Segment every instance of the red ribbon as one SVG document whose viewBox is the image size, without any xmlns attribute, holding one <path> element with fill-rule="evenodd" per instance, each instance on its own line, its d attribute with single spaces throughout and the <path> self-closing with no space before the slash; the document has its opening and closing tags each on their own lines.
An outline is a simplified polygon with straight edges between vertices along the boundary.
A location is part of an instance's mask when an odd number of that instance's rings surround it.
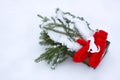
<svg viewBox="0 0 120 80">
<path fill-rule="evenodd" d="M 77 41 L 75 41 L 82 45 L 84 46 L 78 50 L 74 55 L 73 60 L 75 62 L 83 62 L 87 57 L 88 59 L 88 65 L 94 68 L 96 68 L 100 62 L 102 58 L 102 57 L 104 54 L 104 53 L 106 46 L 106 41 L 108 33 L 102 30 L 98 30 L 100 31 L 95 32 L 93 36 L 95 41 L 94 43 L 95 43 L 97 47 L 100 47 L 100 51 L 98 52 L 91 53 L 90 50 L 88 53 L 88 51 L 90 44 L 90 40 L 86 41 L 81 39 L 77 39 Z"/>
</svg>

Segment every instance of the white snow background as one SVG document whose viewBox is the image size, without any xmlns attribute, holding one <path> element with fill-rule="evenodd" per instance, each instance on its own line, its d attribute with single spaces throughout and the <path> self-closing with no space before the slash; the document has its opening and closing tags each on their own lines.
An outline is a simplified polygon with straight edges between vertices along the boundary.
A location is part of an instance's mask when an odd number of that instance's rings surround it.
<svg viewBox="0 0 120 80">
<path fill-rule="evenodd" d="M 120 0 L 0 0 L 0 80 L 119 80 L 120 78 L 120 49 L 119 44 L 120 38 L 119 33 L 120 35 L 120 27 L 119 29 L 120 23 Z M 54 12 L 56 8 L 59 8 L 64 11 L 68 11 L 76 15 L 82 16 L 83 17 L 91 24 L 91 28 L 95 29 L 97 28 L 106 30 L 109 34 L 108 39 L 111 43 L 107 54 L 102 61 L 99 66 L 95 70 L 81 63 L 74 63 L 71 58 L 70 58 L 63 63 L 57 66 L 55 70 L 51 70 L 49 64 L 48 66 L 45 62 L 35 63 L 34 60 L 36 58 L 43 52 L 44 52 L 44 47 L 38 44 L 39 40 L 40 32 L 40 27 L 39 29 L 40 20 L 38 16 L 37 18 L 37 14 L 41 14 L 45 16 L 53 16 Z"/>
</svg>

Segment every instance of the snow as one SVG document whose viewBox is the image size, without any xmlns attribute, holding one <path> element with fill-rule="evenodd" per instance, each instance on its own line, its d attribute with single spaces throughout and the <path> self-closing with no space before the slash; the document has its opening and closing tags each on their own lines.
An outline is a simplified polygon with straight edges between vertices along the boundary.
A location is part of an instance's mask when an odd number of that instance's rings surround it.
<svg viewBox="0 0 120 80">
<path fill-rule="evenodd" d="M 63 44 L 61 45 L 66 45 L 67 47 L 67 49 L 68 47 L 70 51 L 76 51 L 82 47 L 81 45 L 71 40 L 69 40 L 69 37 L 65 35 L 53 32 L 54 31 L 48 31 L 48 33 L 51 39 L 55 41 L 55 42 L 59 42 Z"/>
<path fill-rule="evenodd" d="M 76 24 L 76 26 L 81 34 L 83 35 L 84 39 L 87 39 L 93 35 L 93 32 L 89 30 L 85 22 L 81 21 L 75 20 Z"/>
<path fill-rule="evenodd" d="M 119 46 L 120 36 L 119 38 L 120 31 L 119 24 L 120 26 L 119 20 L 120 22 L 120 0 L 0 0 L 0 80 L 68 80 L 119 80 L 120 78 L 120 74 L 119 76 L 120 68 L 120 55 Z M 38 27 L 40 23 L 40 18 L 36 16 L 38 15 L 36 14 L 43 14 L 44 16 L 48 15 L 49 16 L 54 15 L 54 11 L 57 7 L 64 11 L 68 11 L 76 15 L 79 15 L 83 17 L 90 23 L 90 27 L 93 29 L 102 29 L 108 32 L 109 33 L 108 38 L 108 39 L 111 43 L 107 54 L 102 61 L 99 66 L 95 70 L 81 63 L 74 63 L 71 58 L 70 58 L 63 63 L 57 66 L 56 70 L 51 70 L 49 66 L 44 62 L 39 63 L 35 63 L 34 60 L 36 58 L 43 52 L 45 47 L 39 45 L 38 42 L 39 42 L 40 28 Z M 60 38 L 63 39 L 65 38 Z"/>
<path fill-rule="evenodd" d="M 96 53 L 97 49 L 97 48 L 94 43 L 94 37 L 92 41 L 91 39 L 93 38 L 90 39 L 90 37 L 92 37 L 94 33 L 94 31 L 93 33 L 90 29 L 89 31 L 87 24 L 86 25 L 85 21 L 80 20 L 77 18 L 76 17 L 78 16 L 74 17 L 73 17 L 67 14 L 65 16 L 63 12 L 64 11 L 58 10 L 56 16 L 54 16 L 52 15 L 57 22 L 58 20 L 56 19 L 60 19 L 63 23 L 64 24 L 68 25 L 67 24 L 66 21 L 63 19 L 66 18 L 70 20 L 71 20 L 71 22 L 75 23 L 75 27 L 79 30 L 79 33 L 85 38 L 83 39 L 90 40 L 91 40 L 92 43 L 91 45 L 90 43 L 90 49 L 93 49 L 93 53 L 95 51 Z M 62 43 L 62 45 L 66 45 L 69 50 L 72 51 L 77 51 L 83 46 L 79 44 L 74 41 L 68 36 L 64 35 L 66 34 L 57 33 L 53 31 L 46 30 L 46 31 L 50 37 L 53 41 Z M 45 26 L 53 21 L 51 20 L 52 21 L 48 21 L 44 23 L 43 21 L 43 24 L 41 26 L 44 31 L 44 26 Z M 56 27 L 53 29 L 64 32 L 66 31 L 62 28 L 60 27 Z M 69 24 L 69 28 L 74 29 L 74 24 L 70 23 L 72 24 Z M 78 38 L 80 37 L 75 37 Z"/>
</svg>

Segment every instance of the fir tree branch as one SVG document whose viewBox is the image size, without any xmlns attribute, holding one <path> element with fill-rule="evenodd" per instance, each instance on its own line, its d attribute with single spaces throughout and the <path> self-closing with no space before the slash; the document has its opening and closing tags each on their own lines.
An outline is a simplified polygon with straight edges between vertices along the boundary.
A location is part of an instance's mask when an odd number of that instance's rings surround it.
<svg viewBox="0 0 120 80">
<path fill-rule="evenodd" d="M 67 53 L 69 53 L 66 46 L 56 46 L 58 47 L 53 47 L 47 48 L 45 53 L 41 54 L 36 60 L 35 58 L 35 62 L 37 62 L 37 63 L 44 60 L 49 64 L 52 66 L 56 66 L 57 65 L 61 63 L 67 59 Z M 54 68 L 55 68 L 56 67 L 54 67 Z"/>
<path fill-rule="evenodd" d="M 42 45 L 52 45 L 50 46 L 57 45 L 63 45 L 61 43 L 55 42 L 51 39 L 50 38 L 50 37 L 47 32 L 44 31 L 42 32 L 41 33 L 40 39 L 43 41 L 38 42 Z"/>
<path fill-rule="evenodd" d="M 58 33 L 62 34 L 67 35 L 66 33 L 58 30 L 53 29 L 49 27 L 43 27 L 47 30 L 50 30 L 55 32 Z"/>
<path fill-rule="evenodd" d="M 41 37 L 39 38 L 43 40 L 40 42 L 40 44 L 45 45 L 52 45 L 48 48 L 45 49 L 47 50 L 36 59 L 35 58 L 35 62 L 37 62 L 37 63 L 44 60 L 49 64 L 50 64 L 52 69 L 55 69 L 55 66 L 63 62 L 67 59 L 67 55 L 71 56 L 72 58 L 73 54 L 73 53 L 67 50 L 69 49 L 64 45 L 60 44 L 62 43 L 55 42 L 51 39 L 50 38 L 48 34 L 46 34 L 48 33 L 44 31 L 42 32 L 41 33 Z"/>
<path fill-rule="evenodd" d="M 85 22 L 87 26 L 90 31 L 95 31 L 91 29 L 88 22 L 86 20 L 85 21 L 83 17 L 77 17 L 69 12 L 63 12 L 63 16 L 62 16 L 63 19 L 60 19 L 56 17 L 52 17 L 50 18 L 39 15 L 37 16 L 41 18 L 42 24 L 40 25 L 41 27 L 42 30 L 43 28 L 43 32 L 41 32 L 41 34 L 40 39 L 43 41 L 38 42 L 42 45 L 49 45 L 49 49 L 48 47 L 45 52 L 42 54 L 36 59 L 35 58 L 35 62 L 37 62 L 37 63 L 44 60 L 45 61 L 49 64 L 50 64 L 52 69 L 54 69 L 56 65 L 57 65 L 65 61 L 66 60 L 68 55 L 72 57 L 73 57 L 73 56 L 75 52 L 73 51 L 68 50 L 67 46 L 63 45 L 61 44 L 63 43 L 56 42 L 50 38 L 50 37 L 47 32 L 48 30 L 58 33 L 63 34 L 69 37 L 69 39 L 75 41 L 76 36 L 77 37 L 81 37 L 79 38 L 84 39 L 80 32 L 79 31 L 76 27 L 75 22 L 73 22 L 69 19 L 66 17 L 64 17 L 64 15 L 67 15 L 73 17 L 71 18 L 76 18 L 80 20 L 80 21 L 84 21 Z M 57 10 L 56 8 L 56 13 L 57 15 L 58 11 L 60 11 L 59 7 Z M 58 30 L 57 28 L 61 28 L 64 30 L 62 31 Z M 70 24 L 74 25 L 73 26 L 73 27 L 72 29 Z"/>
<path fill-rule="evenodd" d="M 78 17 L 80 16 L 76 17 L 80 20 L 85 22 L 87 26 L 90 31 L 94 32 L 94 30 L 90 28 L 89 24 L 90 25 L 83 17 Z"/>
</svg>

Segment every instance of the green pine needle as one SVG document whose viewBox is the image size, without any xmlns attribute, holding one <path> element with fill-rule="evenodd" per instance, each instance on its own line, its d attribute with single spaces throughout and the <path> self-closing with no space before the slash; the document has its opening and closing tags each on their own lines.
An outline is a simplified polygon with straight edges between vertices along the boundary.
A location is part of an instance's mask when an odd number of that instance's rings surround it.
<svg viewBox="0 0 120 80">
<path fill-rule="evenodd" d="M 50 64 L 52 69 L 55 69 L 55 66 L 63 62 L 67 59 L 68 55 L 72 57 L 73 57 L 74 51 L 69 51 L 67 47 L 66 46 L 61 44 L 61 43 L 53 41 L 50 37 L 47 32 L 48 30 L 58 33 L 68 36 L 69 40 L 71 40 L 75 41 L 76 36 L 77 37 L 81 37 L 79 38 L 84 39 L 83 37 L 76 27 L 75 22 L 73 22 L 69 19 L 65 17 L 63 17 L 63 20 L 60 19 L 56 17 L 49 17 L 51 18 L 40 16 L 42 15 L 38 15 L 39 19 L 40 18 L 42 22 L 40 25 L 40 28 L 43 30 L 40 35 L 40 41 L 41 39 L 40 43 L 39 41 L 40 45 L 49 45 L 49 49 L 48 47 L 45 52 L 42 54 L 36 59 L 35 58 L 35 62 L 37 62 L 37 63 L 44 60 L 45 61 L 49 64 Z M 94 31 L 89 27 L 89 23 L 86 21 L 85 21 L 83 17 L 78 17 L 74 15 L 69 12 L 63 12 L 63 15 L 67 15 L 73 18 L 76 18 L 80 20 L 80 21 L 84 21 L 85 22 L 87 26 L 90 31 Z M 61 28 L 65 31 L 61 31 L 55 28 Z M 60 10 L 58 7 L 56 10 L 56 15 L 59 10 L 60 12 Z M 70 26 L 72 23 L 73 27 L 71 30 Z"/>
</svg>

